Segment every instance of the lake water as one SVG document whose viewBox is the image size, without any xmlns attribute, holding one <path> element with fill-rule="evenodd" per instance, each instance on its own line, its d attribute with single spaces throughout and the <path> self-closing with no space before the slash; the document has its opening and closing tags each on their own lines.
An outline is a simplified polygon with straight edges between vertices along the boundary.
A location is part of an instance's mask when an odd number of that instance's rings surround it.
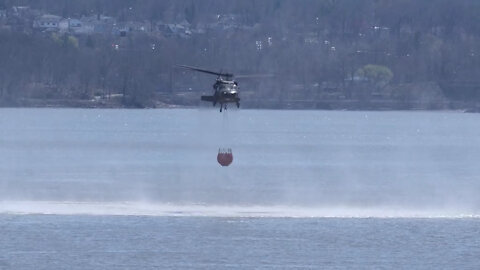
<svg viewBox="0 0 480 270">
<path fill-rule="evenodd" d="M 451 112 L 367 112 L 234 110 L 221 114 L 214 109 L 166 110 L 0 109 L 0 269 L 305 269 L 399 268 L 410 269 L 480 269 L 480 165 L 480 115 Z M 230 167 L 221 167 L 215 159 L 219 148 L 233 148 L 234 161 Z"/>
</svg>

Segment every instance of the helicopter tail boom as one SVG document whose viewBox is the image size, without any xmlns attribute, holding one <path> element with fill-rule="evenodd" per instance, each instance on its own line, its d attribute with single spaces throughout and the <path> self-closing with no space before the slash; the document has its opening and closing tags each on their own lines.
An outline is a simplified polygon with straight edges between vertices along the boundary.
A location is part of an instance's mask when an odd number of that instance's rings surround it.
<svg viewBox="0 0 480 270">
<path fill-rule="evenodd" d="M 204 101 L 212 102 L 216 102 L 216 100 L 214 96 L 201 96 L 201 100 Z"/>
</svg>

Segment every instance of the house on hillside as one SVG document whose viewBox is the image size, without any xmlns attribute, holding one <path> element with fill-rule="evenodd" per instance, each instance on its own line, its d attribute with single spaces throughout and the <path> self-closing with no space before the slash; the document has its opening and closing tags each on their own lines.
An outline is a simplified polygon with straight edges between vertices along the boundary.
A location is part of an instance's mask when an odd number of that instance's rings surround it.
<svg viewBox="0 0 480 270">
<path fill-rule="evenodd" d="M 239 23 L 240 19 L 239 15 L 233 14 L 220 14 L 216 15 L 216 22 L 211 26 L 215 28 L 219 28 L 222 30 L 235 29 L 240 28 L 241 24 Z"/>
<path fill-rule="evenodd" d="M 27 6 L 14 6 L 11 8 L 6 10 L 5 18 L 6 22 L 6 26 L 11 30 L 20 32 L 27 31 L 31 31 L 32 27 L 33 20 L 36 16 L 40 16 L 39 12 L 35 10 L 31 9 Z"/>
<path fill-rule="evenodd" d="M 59 28 L 62 18 L 59 16 L 47 14 L 41 16 L 37 18 L 33 21 L 33 27 L 35 30 L 44 31 L 57 31 L 61 28 Z"/>
<path fill-rule="evenodd" d="M 29 6 L 13 6 L 10 11 L 9 15 L 12 16 L 21 18 L 25 18 L 29 17 L 32 13 L 32 8 L 31 10 Z"/>
<path fill-rule="evenodd" d="M 67 32 L 75 34 L 90 34 L 94 32 L 94 26 L 91 24 L 87 22 L 83 22 L 82 20 L 76 19 L 72 19 L 68 18 L 70 19 L 64 19 L 60 22 L 59 27 L 60 31 L 63 32 Z"/>
<path fill-rule="evenodd" d="M 190 29 L 191 25 L 186 21 L 185 20 L 181 22 L 174 24 L 159 24 L 159 29 L 161 33 L 168 37 L 177 36 L 175 37 L 188 38 L 192 35 L 192 30 Z"/>
<path fill-rule="evenodd" d="M 113 18 L 101 15 L 96 16 L 83 17 L 79 19 L 71 18 L 66 19 L 62 19 L 59 24 L 59 30 L 62 32 L 68 32 L 74 34 L 95 34 L 93 33 L 102 34 L 107 34 L 111 33 L 115 22 Z"/>
<path fill-rule="evenodd" d="M 114 25 L 112 29 L 112 34 L 118 36 L 123 37 L 127 36 L 127 35 L 131 30 L 126 23 L 118 23 Z"/>
<path fill-rule="evenodd" d="M 93 16 L 83 17 L 80 19 L 83 24 L 93 28 L 93 33 L 100 34 L 108 34 L 112 33 L 112 30 L 116 22 L 114 18 L 108 16 L 100 15 L 95 15 Z"/>
</svg>

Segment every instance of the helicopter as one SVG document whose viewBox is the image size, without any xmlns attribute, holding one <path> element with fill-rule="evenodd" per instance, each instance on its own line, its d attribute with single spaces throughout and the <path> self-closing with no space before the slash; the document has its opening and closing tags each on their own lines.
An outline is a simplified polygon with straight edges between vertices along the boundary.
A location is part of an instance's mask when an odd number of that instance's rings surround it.
<svg viewBox="0 0 480 270">
<path fill-rule="evenodd" d="M 238 109 L 240 106 L 240 99 L 238 93 L 239 88 L 237 82 L 233 79 L 234 75 L 230 73 L 217 72 L 184 65 L 177 65 L 179 67 L 195 71 L 209 74 L 218 76 L 213 86 L 214 90 L 215 90 L 212 96 L 201 96 L 202 101 L 212 102 L 214 107 L 218 102 L 220 105 L 220 112 L 227 109 L 227 103 L 235 103 Z"/>
</svg>

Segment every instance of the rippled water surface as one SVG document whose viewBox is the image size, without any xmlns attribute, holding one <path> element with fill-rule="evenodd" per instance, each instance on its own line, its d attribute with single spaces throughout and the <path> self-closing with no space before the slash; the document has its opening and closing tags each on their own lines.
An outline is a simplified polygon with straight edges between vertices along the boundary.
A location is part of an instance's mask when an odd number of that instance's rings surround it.
<svg viewBox="0 0 480 270">
<path fill-rule="evenodd" d="M 480 136 L 479 115 L 447 112 L 354 112 L 237 110 L 221 114 L 214 110 L 83 110 L 58 109 L 1 109 L 0 117 L 0 269 L 169 269 L 332 268 L 479 269 L 480 240 L 479 220 L 480 212 L 480 165 Z M 220 147 L 232 147 L 235 162 L 229 167 L 221 167 L 215 160 Z"/>
</svg>

